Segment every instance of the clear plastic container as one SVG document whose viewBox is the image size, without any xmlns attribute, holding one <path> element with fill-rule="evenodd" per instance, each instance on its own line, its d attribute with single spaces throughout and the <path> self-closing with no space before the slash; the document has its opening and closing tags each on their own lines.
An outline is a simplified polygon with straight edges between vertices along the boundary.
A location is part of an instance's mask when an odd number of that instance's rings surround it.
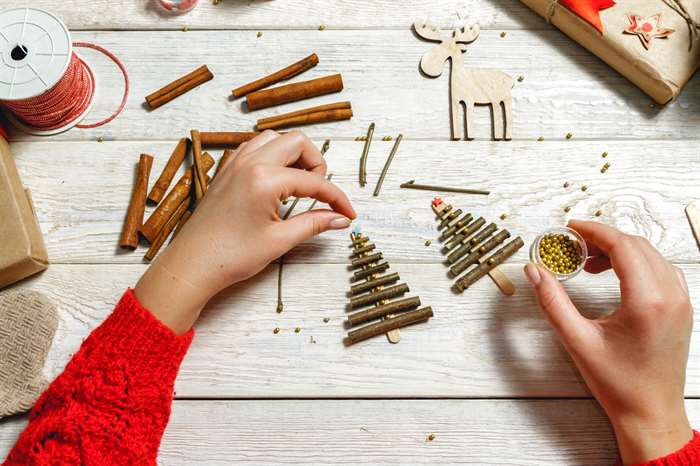
<svg viewBox="0 0 700 466">
<path fill-rule="evenodd" d="M 556 227 L 548 229 L 534 239 L 530 249 L 530 260 L 535 263 L 541 265 L 549 270 L 549 268 L 543 263 L 539 252 L 541 240 L 547 235 L 556 234 L 563 234 L 574 240 L 579 250 L 581 261 L 575 271 L 567 274 L 552 272 L 559 281 L 566 281 L 576 276 L 583 270 L 588 254 L 587 246 L 584 239 L 573 229 L 566 227 Z"/>
<path fill-rule="evenodd" d="M 175 14 L 185 13 L 193 9 L 197 5 L 199 0 L 156 0 L 159 5 L 164 9 L 169 12 Z"/>
</svg>

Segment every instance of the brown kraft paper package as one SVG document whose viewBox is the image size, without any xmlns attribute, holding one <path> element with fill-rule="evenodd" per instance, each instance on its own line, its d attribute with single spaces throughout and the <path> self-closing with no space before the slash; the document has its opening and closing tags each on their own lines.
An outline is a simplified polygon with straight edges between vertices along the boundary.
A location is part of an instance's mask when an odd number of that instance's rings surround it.
<svg viewBox="0 0 700 466">
<path fill-rule="evenodd" d="M 0 126 L 0 288 L 4 287 L 47 268 L 48 264 L 48 256 L 39 225 L 33 207 L 29 191 L 23 188 L 9 145 L 4 137 Z"/>
<path fill-rule="evenodd" d="M 614 6 L 602 9 L 599 13 L 603 29 L 602 33 L 567 8 L 561 5 L 552 6 L 553 0 L 520 0 L 543 18 L 549 18 L 551 23 L 568 36 L 597 56 L 632 82 L 660 104 L 665 104 L 678 96 L 684 86 L 700 66 L 700 35 L 690 33 L 687 19 L 682 16 L 662 0 L 617 0 Z M 674 31 L 666 38 L 653 40 L 648 49 L 644 47 L 639 38 L 623 32 L 631 25 L 629 15 L 635 15 L 644 18 L 652 18 L 657 14 L 661 14 L 659 25 Z M 700 0 L 679 0 L 692 20 L 700 23 Z"/>
</svg>

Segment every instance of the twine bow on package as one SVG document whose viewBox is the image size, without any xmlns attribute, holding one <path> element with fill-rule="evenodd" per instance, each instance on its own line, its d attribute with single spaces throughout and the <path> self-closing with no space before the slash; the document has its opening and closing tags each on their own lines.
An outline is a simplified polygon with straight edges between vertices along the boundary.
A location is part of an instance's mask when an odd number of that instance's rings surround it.
<svg viewBox="0 0 700 466">
<path fill-rule="evenodd" d="M 660 104 L 665 104 L 675 98 L 700 65 L 700 1 L 696 0 L 520 0 L 575 41 L 593 53 L 627 78 Z"/>
</svg>

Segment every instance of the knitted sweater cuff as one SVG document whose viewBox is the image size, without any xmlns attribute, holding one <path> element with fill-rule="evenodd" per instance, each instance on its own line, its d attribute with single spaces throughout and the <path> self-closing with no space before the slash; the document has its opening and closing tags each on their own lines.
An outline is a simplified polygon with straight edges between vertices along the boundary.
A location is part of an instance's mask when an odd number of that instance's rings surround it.
<svg viewBox="0 0 700 466">
<path fill-rule="evenodd" d="M 162 377 L 174 379 L 194 336 L 194 330 L 190 329 L 186 334 L 179 336 L 160 321 L 138 301 L 132 289 L 127 289 L 111 315 L 97 328 L 93 331 L 84 344 L 90 354 L 99 347 L 101 351 L 115 356 L 115 360 L 128 361 L 131 368 L 157 378 Z M 86 359 L 90 359 L 89 354 L 85 354 Z"/>
<path fill-rule="evenodd" d="M 683 448 L 667 456 L 637 465 L 635 466 L 690 466 L 700 464 L 700 433 L 694 430 L 694 436 Z"/>
</svg>

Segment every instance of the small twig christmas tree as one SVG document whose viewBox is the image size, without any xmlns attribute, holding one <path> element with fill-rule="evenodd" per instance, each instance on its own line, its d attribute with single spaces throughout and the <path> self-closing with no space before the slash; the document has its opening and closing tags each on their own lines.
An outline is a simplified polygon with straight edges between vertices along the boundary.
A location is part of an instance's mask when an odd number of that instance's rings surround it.
<svg viewBox="0 0 700 466">
<path fill-rule="evenodd" d="M 355 269 L 352 279 L 355 284 L 351 286 L 349 293 L 350 299 L 347 307 L 351 310 L 367 308 L 348 315 L 347 324 L 352 327 L 374 321 L 374 322 L 349 332 L 346 339 L 346 344 L 350 345 L 381 334 L 386 333 L 390 342 L 397 343 L 400 339 L 399 328 L 426 321 L 434 315 L 430 307 L 420 308 L 420 297 L 415 297 L 396 299 L 409 292 L 409 287 L 404 283 L 398 283 L 400 278 L 398 273 L 386 273 L 390 266 L 383 258 L 383 254 L 377 251 L 375 245 L 365 236 L 358 232 L 352 232 L 351 237 L 353 251 L 351 257 L 351 269 Z"/>
<path fill-rule="evenodd" d="M 505 228 L 494 235 L 498 229 L 496 223 L 491 223 L 485 226 L 486 221 L 482 216 L 476 219 L 469 213 L 462 214 L 462 209 L 455 209 L 438 197 L 433 200 L 431 206 L 438 218 L 438 230 L 442 230 L 439 240 L 445 243 L 442 253 L 447 255 L 446 260 L 450 267 L 449 274 L 451 278 L 458 278 L 453 287 L 454 290 L 461 293 L 481 278 L 488 274 L 504 294 L 511 295 L 516 291 L 510 279 L 497 267 L 517 252 L 524 244 L 520 237 L 515 238 L 487 257 L 488 253 L 497 248 L 512 235 Z M 465 275 L 459 276 L 466 271 Z"/>
</svg>

